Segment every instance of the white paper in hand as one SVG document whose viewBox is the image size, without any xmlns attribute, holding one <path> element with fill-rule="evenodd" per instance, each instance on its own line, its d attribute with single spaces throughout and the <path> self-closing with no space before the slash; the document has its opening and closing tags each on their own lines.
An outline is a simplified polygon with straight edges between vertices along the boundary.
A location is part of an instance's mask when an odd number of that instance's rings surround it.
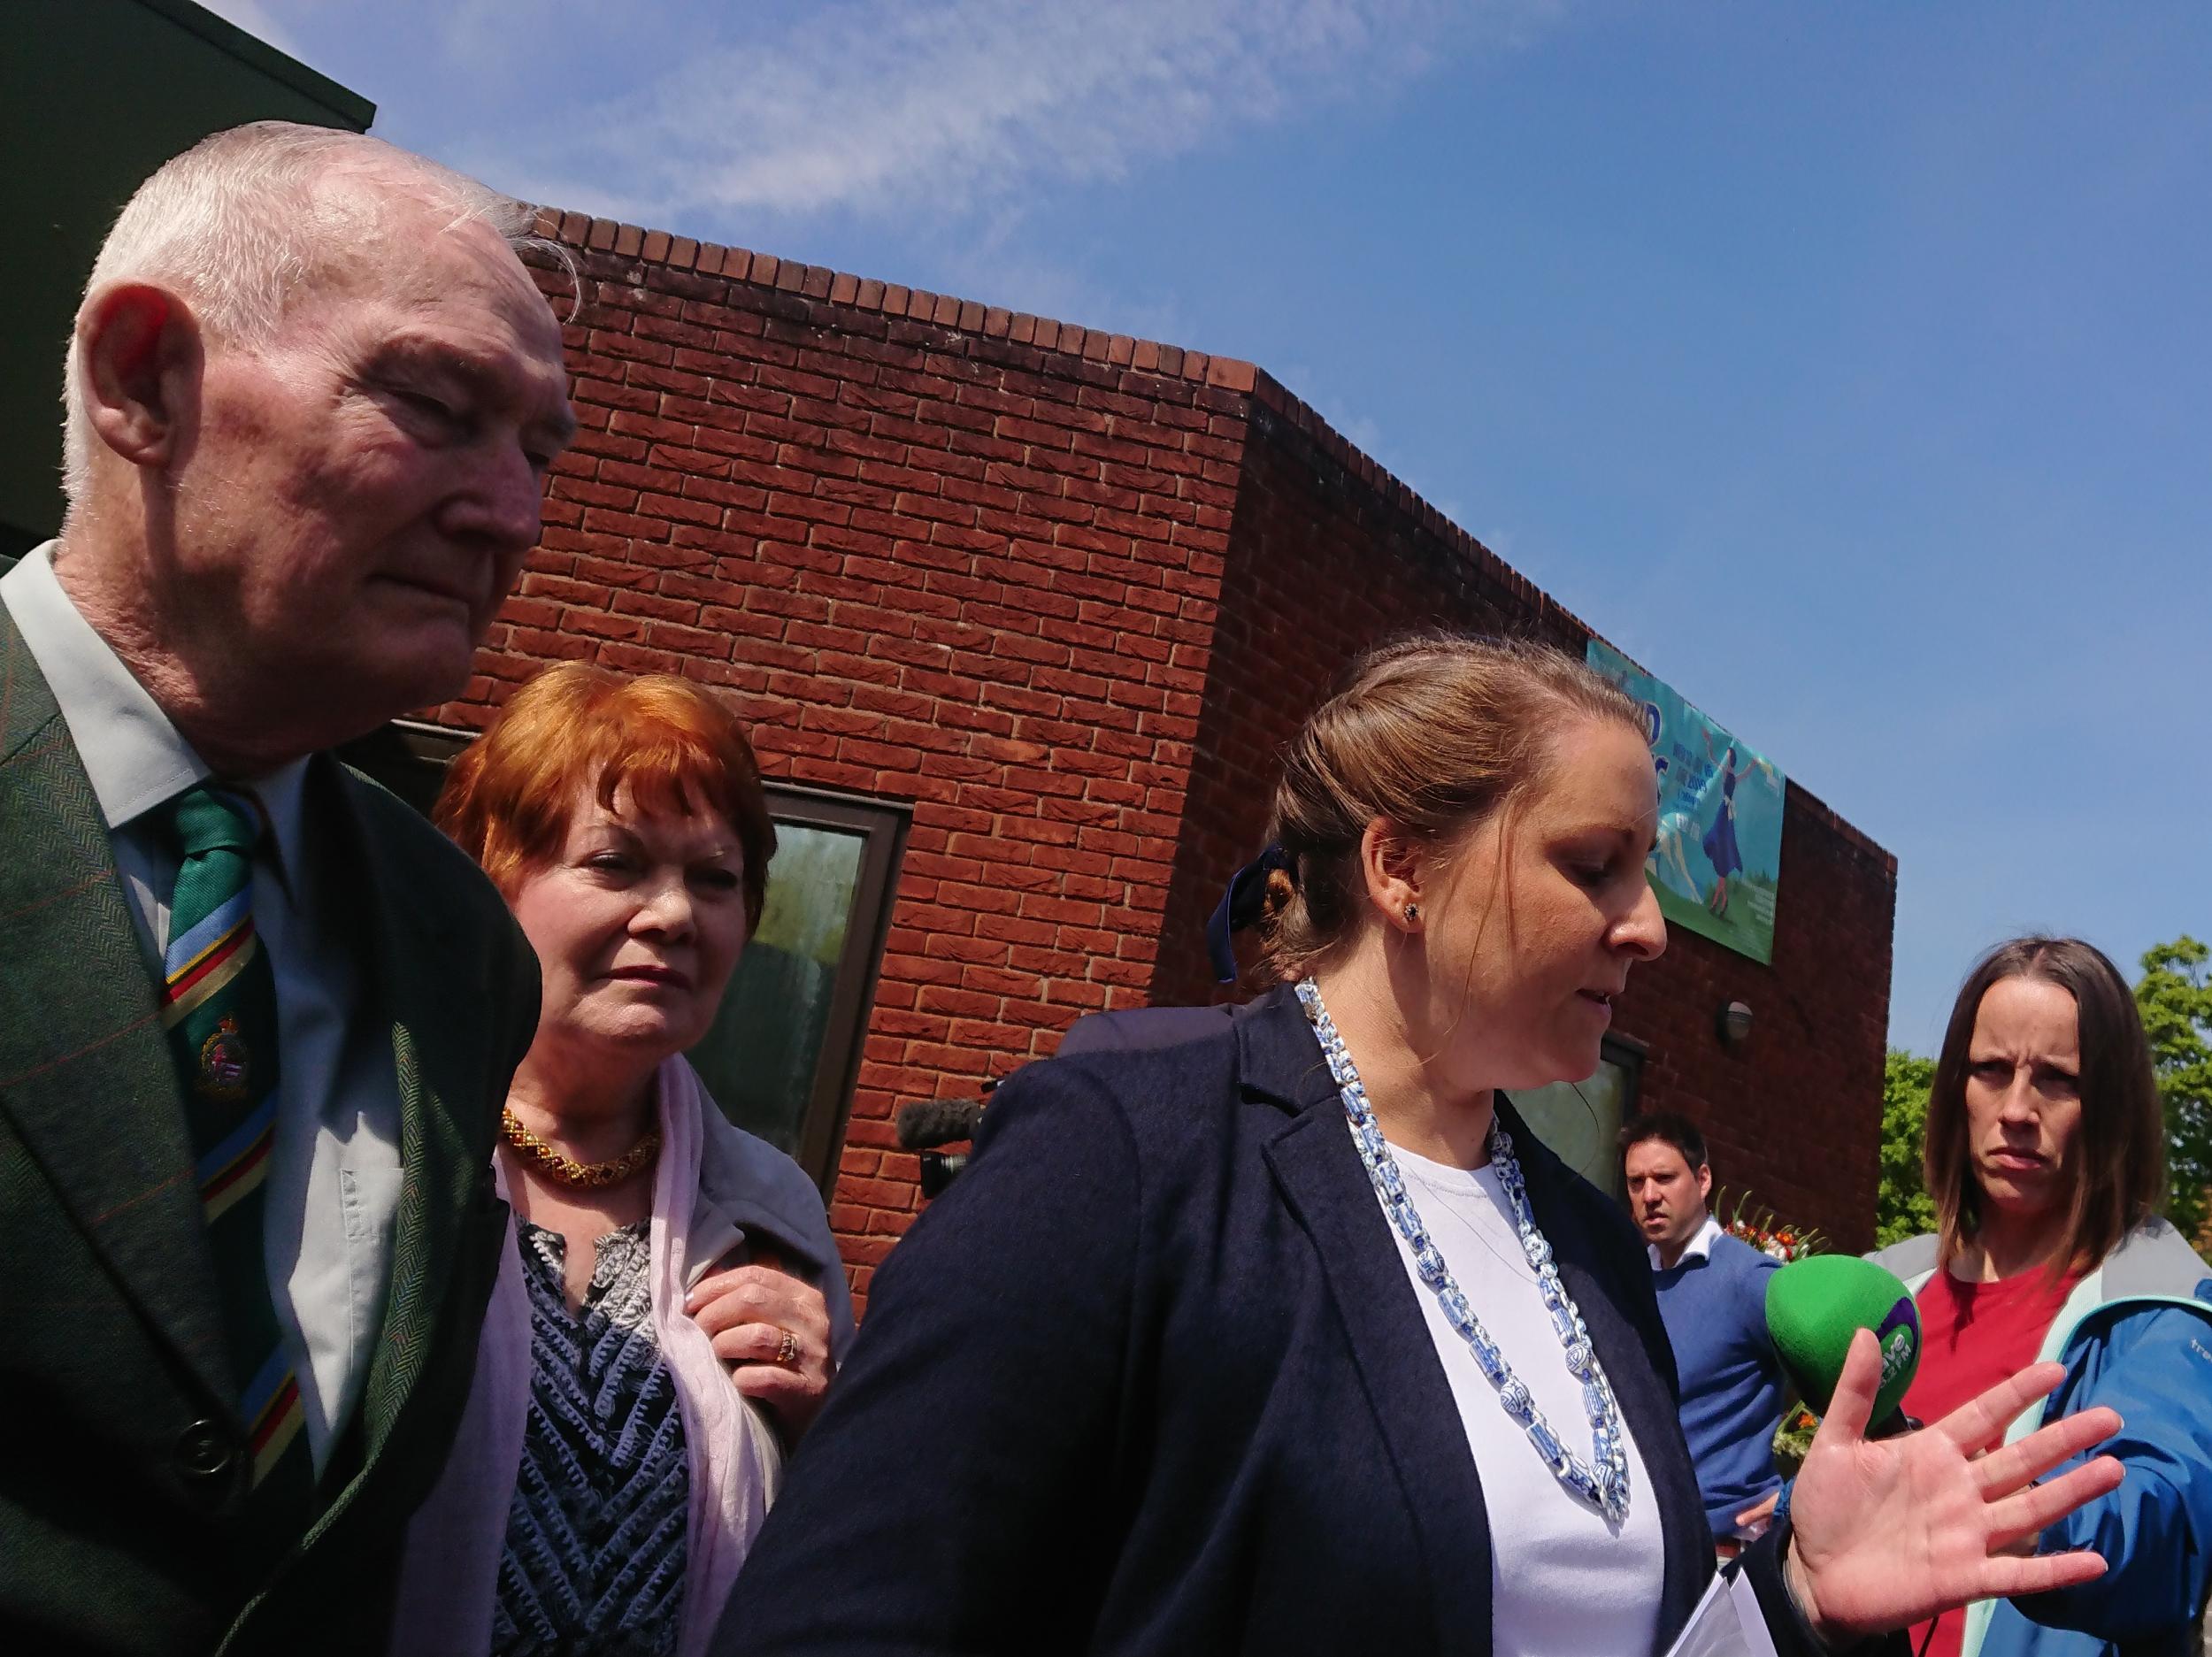
<svg viewBox="0 0 2212 1657">
<path fill-rule="evenodd" d="M 1750 1582 L 1739 1573 L 1720 1573 L 1713 1578 L 1683 1631 L 1667 1653 L 1667 1657 L 1778 1657 Z"/>
</svg>

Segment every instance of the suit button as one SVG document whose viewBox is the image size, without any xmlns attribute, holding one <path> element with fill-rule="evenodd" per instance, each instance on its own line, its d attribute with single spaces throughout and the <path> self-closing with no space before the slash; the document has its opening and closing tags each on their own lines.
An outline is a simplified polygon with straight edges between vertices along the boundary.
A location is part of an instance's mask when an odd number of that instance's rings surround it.
<svg viewBox="0 0 2212 1657">
<path fill-rule="evenodd" d="M 204 1484 L 219 1481 L 230 1471 L 238 1454 L 231 1434 L 222 1423 L 211 1419 L 194 1422 L 180 1436 L 173 1454 L 177 1469 L 189 1483 Z"/>
</svg>

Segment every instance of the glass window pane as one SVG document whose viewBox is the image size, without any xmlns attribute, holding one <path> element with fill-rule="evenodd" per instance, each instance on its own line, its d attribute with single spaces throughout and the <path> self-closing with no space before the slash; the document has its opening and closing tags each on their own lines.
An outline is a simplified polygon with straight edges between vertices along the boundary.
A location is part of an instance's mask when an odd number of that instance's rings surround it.
<svg viewBox="0 0 2212 1657">
<path fill-rule="evenodd" d="M 814 1093 L 838 970 L 852 917 L 865 838 L 860 833 L 780 822 L 762 920 L 733 975 L 712 1028 L 688 1055 L 723 1111 L 739 1125 L 796 1155 Z"/>
<path fill-rule="evenodd" d="M 1627 1070 L 1612 1060 L 1602 1060 L 1596 1074 L 1580 1084 L 1562 1083 L 1510 1093 L 1511 1101 L 1537 1135 L 1566 1163 L 1604 1192 L 1618 1196 L 1623 1187 L 1616 1137 L 1624 1120 L 1629 1084 Z"/>
</svg>

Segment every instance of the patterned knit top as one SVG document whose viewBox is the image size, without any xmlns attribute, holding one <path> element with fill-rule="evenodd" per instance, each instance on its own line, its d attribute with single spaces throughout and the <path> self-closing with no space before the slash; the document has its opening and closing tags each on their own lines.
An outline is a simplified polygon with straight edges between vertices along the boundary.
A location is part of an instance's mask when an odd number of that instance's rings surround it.
<svg viewBox="0 0 2212 1657">
<path fill-rule="evenodd" d="M 518 1240 L 531 1308 L 533 1370 L 522 1456 L 499 1570 L 491 1649 L 495 1657 L 664 1657 L 674 1650 L 683 1607 L 690 1473 L 673 1375 L 656 1343 L 651 1316 L 648 1223 L 641 1221 L 598 1239 L 593 1277 L 580 1312 L 568 1307 L 564 1285 L 565 1239 L 518 1216 Z"/>
</svg>

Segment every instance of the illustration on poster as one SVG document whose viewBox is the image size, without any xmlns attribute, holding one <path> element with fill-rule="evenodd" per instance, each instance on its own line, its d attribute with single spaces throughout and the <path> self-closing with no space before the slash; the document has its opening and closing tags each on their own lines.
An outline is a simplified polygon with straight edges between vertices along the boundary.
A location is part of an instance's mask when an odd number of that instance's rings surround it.
<svg viewBox="0 0 2212 1657">
<path fill-rule="evenodd" d="M 1763 963 L 1771 960 L 1773 920 L 1778 892 L 1784 776 L 1768 759 L 1678 696 L 1678 693 L 1600 641 L 1591 641 L 1586 659 L 1640 703 L 1660 786 L 1660 819 L 1647 873 L 1669 920 Z"/>
</svg>

